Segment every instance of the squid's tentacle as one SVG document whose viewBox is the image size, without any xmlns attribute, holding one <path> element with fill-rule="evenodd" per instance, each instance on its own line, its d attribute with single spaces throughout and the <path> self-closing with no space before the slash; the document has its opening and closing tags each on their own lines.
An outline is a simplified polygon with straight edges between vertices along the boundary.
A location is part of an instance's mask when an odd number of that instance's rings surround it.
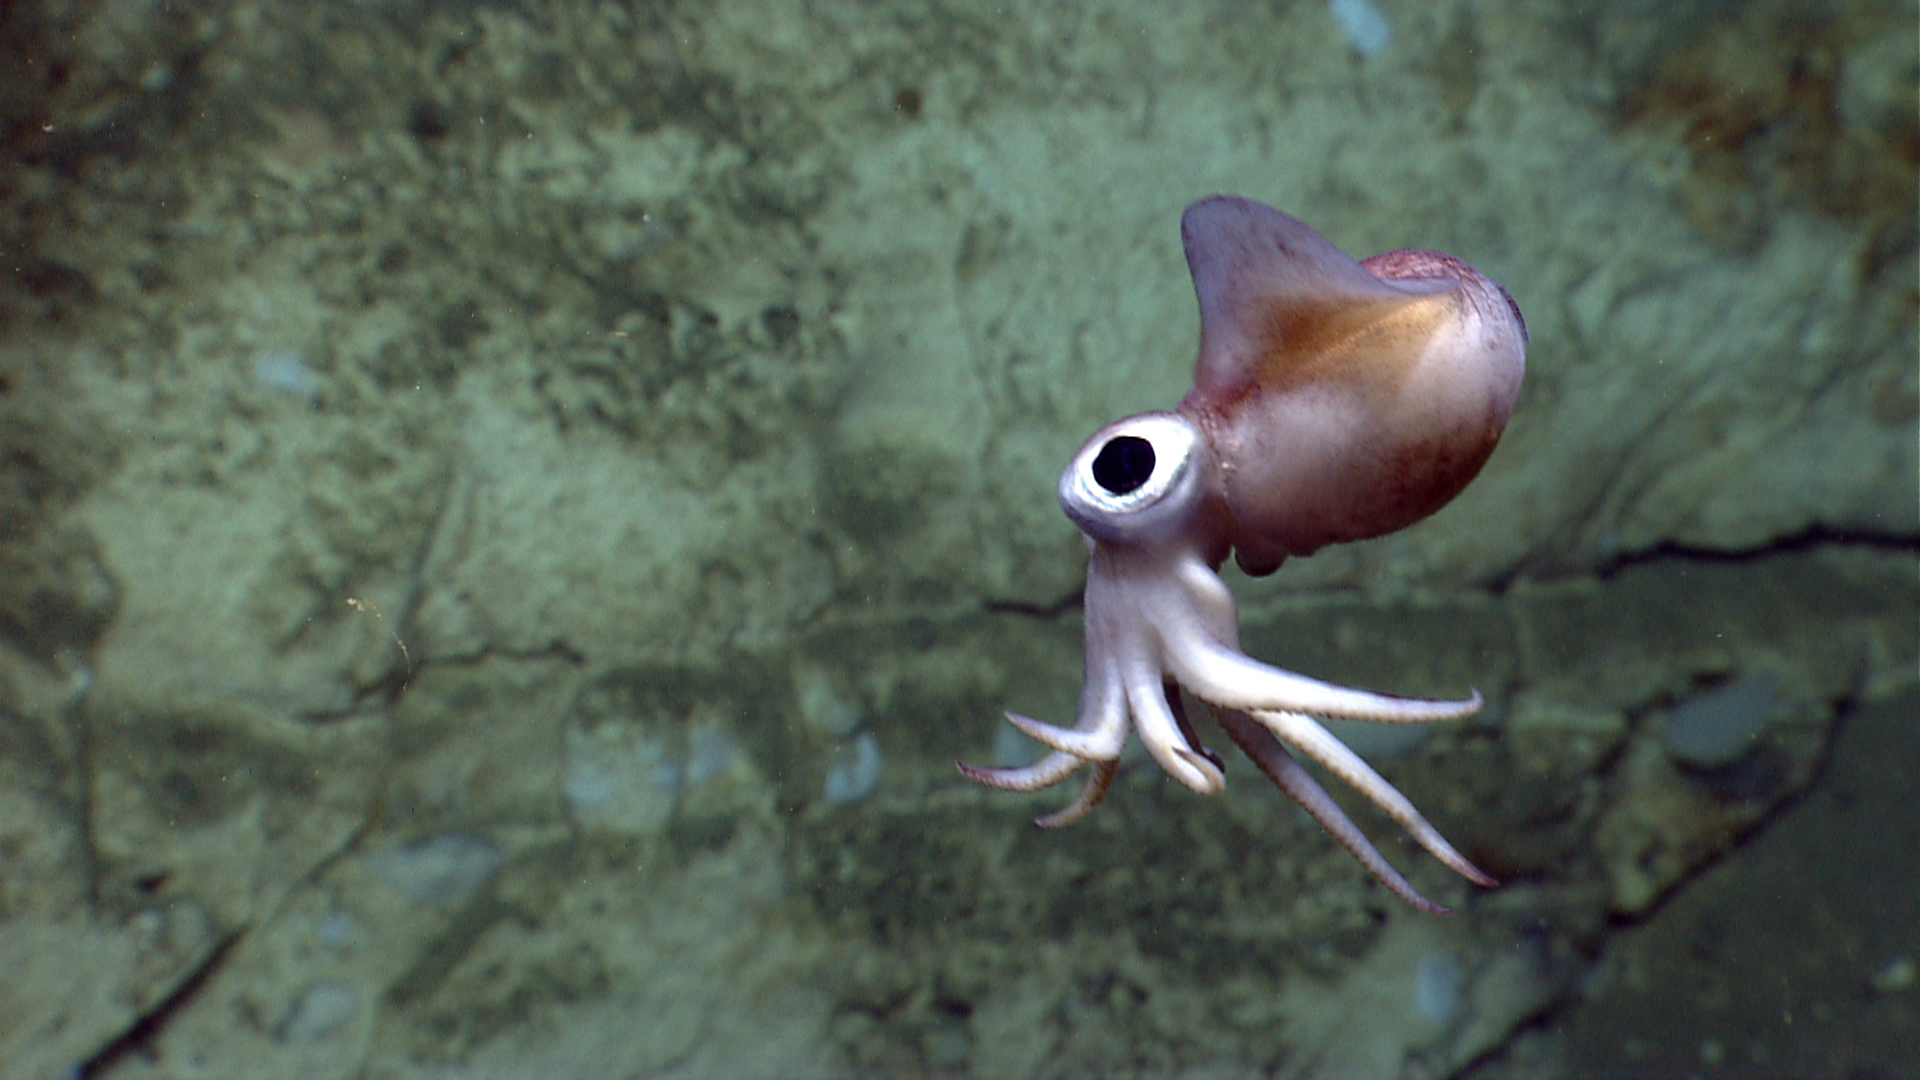
<svg viewBox="0 0 1920 1080">
<path fill-rule="evenodd" d="M 1376 880 L 1413 907 L 1434 914 L 1451 914 L 1450 910 L 1424 897 L 1389 863 L 1325 789 L 1286 750 L 1269 730 L 1238 710 L 1216 709 L 1215 718 L 1252 761 L 1284 792 L 1293 799 L 1339 843 L 1349 851 Z"/>
<path fill-rule="evenodd" d="M 1468 861 L 1419 812 L 1410 801 L 1358 755 L 1310 717 L 1294 712 L 1255 710 L 1249 714 L 1282 741 L 1296 747 L 1382 809 L 1432 855 L 1461 877 L 1487 888 L 1498 883 Z"/>
</svg>

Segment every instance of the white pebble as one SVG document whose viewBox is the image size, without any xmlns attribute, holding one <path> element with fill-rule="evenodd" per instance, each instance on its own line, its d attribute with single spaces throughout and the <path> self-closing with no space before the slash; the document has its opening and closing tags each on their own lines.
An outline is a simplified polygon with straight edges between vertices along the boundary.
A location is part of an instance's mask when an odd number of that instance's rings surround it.
<svg viewBox="0 0 1920 1080">
<path fill-rule="evenodd" d="M 1451 952 L 1436 950 L 1423 954 L 1416 967 L 1414 985 L 1414 1001 L 1416 1008 L 1427 1020 L 1440 1027 L 1448 1027 L 1460 1012 L 1466 977 Z"/>
<path fill-rule="evenodd" d="M 294 396 L 310 400 L 317 396 L 321 388 L 320 380 L 298 354 L 286 350 L 262 349 L 254 353 L 251 359 L 252 371 L 255 380 L 269 388 Z"/>
<path fill-rule="evenodd" d="M 1885 994 L 1899 993 L 1912 989 L 1916 984 L 1916 963 L 1910 956 L 1901 956 L 1895 958 L 1871 976 L 1870 983 L 1876 991 Z"/>
<path fill-rule="evenodd" d="M 648 835 L 662 830 L 671 818 L 680 797 L 686 773 L 683 750 L 671 733 L 636 724 L 612 722 L 590 727 L 572 726 L 564 733 L 562 791 L 572 818 L 578 823 L 622 833 Z"/>
<path fill-rule="evenodd" d="M 1386 49 L 1392 38 L 1392 27 L 1385 13 L 1370 0 L 1329 0 L 1329 8 L 1351 48 L 1363 60 L 1370 60 Z"/>
<path fill-rule="evenodd" d="M 1780 679 L 1770 671 L 1741 677 L 1678 703 L 1667 715 L 1662 726 L 1663 743 L 1669 755 L 1677 761 L 1698 768 L 1716 768 L 1732 764 L 1753 747 L 1774 716 Z"/>
<path fill-rule="evenodd" d="M 461 900 L 477 892 L 489 883 L 504 861 L 504 854 L 498 845 L 482 837 L 456 834 L 444 834 L 421 842 L 379 852 L 368 860 L 368 870 L 378 881 L 417 902 L 430 905 L 444 905 Z"/>
<path fill-rule="evenodd" d="M 343 953 L 350 951 L 355 947 L 360 937 L 359 925 L 352 916 L 341 912 L 333 912 L 323 917 L 316 928 L 316 934 L 321 945 L 330 952 Z"/>
<path fill-rule="evenodd" d="M 336 980 L 321 980 L 308 985 L 290 1011 L 281 1030 L 285 1041 L 298 1045 L 307 1045 L 320 1041 L 351 1023 L 360 1010 L 360 992 L 350 984 Z"/>
<path fill-rule="evenodd" d="M 849 805 L 867 798 L 878 786 L 882 768 L 882 759 L 876 737 L 870 732 L 864 732 L 836 751 L 825 780 L 823 794 L 828 801 L 836 805 Z"/>
<path fill-rule="evenodd" d="M 718 724 L 707 724 L 694 729 L 689 738 L 689 748 L 684 773 L 685 784 L 690 788 L 725 775 L 732 767 L 739 750 L 738 743 L 726 728 Z"/>
</svg>

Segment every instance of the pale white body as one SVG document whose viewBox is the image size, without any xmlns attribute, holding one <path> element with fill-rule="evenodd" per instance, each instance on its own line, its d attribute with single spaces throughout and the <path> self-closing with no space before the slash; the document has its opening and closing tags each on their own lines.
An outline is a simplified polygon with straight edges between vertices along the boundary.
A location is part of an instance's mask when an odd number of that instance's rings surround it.
<svg viewBox="0 0 1920 1080">
<path fill-rule="evenodd" d="M 1228 737 L 1388 887 L 1417 908 L 1443 912 L 1409 885 L 1288 750 L 1304 754 L 1375 803 L 1447 867 L 1477 884 L 1492 885 L 1386 780 L 1313 718 L 1317 715 L 1404 724 L 1460 719 L 1481 707 L 1478 693 L 1463 701 L 1413 700 L 1335 686 L 1260 663 L 1239 651 L 1236 602 L 1215 569 L 1232 552 L 1250 573 L 1264 574 L 1323 545 L 1389 533 L 1436 511 L 1473 478 L 1492 450 L 1515 403 L 1524 367 L 1525 326 L 1507 292 L 1458 259 L 1432 252 L 1397 250 L 1358 264 L 1299 221 L 1248 200 L 1215 197 L 1188 208 L 1182 230 L 1203 316 L 1195 388 L 1177 412 L 1146 413 L 1109 424 L 1078 452 L 1060 480 L 1059 501 L 1090 542 L 1085 607 L 1085 679 L 1077 723 L 1065 729 L 1009 713 L 1009 721 L 1053 751 L 1024 769 L 959 768 L 987 787 L 1026 792 L 1060 783 L 1089 765 L 1093 772 L 1078 800 L 1038 822 L 1049 828 L 1080 820 L 1106 797 L 1131 731 L 1165 772 L 1201 794 L 1217 794 L 1225 783 L 1220 759 L 1202 746 L 1183 712 L 1181 688 L 1207 704 Z"/>
</svg>

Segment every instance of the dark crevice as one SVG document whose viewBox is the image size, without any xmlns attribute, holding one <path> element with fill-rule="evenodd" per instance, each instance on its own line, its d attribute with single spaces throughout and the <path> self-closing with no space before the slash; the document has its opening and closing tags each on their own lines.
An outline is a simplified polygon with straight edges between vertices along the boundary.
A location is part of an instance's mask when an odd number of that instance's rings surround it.
<svg viewBox="0 0 1920 1080">
<path fill-rule="evenodd" d="M 207 954 L 169 993 L 141 1012 L 125 1030 L 75 1069 L 73 1075 L 80 1080 L 100 1076 L 131 1055 L 147 1053 L 169 1022 L 183 1011 L 217 974 L 247 932 L 243 928 L 231 932 L 217 943 Z"/>
<path fill-rule="evenodd" d="M 323 710 L 301 713 L 299 718 L 307 723 L 322 724 L 337 722 L 361 715 L 369 705 L 390 706 L 395 704 L 416 679 L 433 667 L 473 668 L 494 660 L 529 662 L 555 660 L 572 667 L 583 667 L 586 663 L 586 655 L 563 641 L 556 640 L 545 645 L 523 649 L 484 648 L 471 654 L 454 654 L 413 660 L 410 669 L 396 666 L 388 669 L 372 683 L 359 689 L 352 704 L 342 709 Z"/>
<path fill-rule="evenodd" d="M 1843 547 L 1894 553 L 1906 552 L 1920 555 L 1920 535 L 1841 529 L 1816 525 L 1798 533 L 1786 535 L 1759 546 L 1737 549 L 1718 549 L 1667 541 L 1639 551 L 1619 555 L 1598 564 L 1591 572 L 1603 582 L 1639 565 L 1673 560 L 1729 564 L 1753 563 L 1784 555 L 1802 554 L 1825 548 Z"/>
<path fill-rule="evenodd" d="M 1537 583 L 1591 576 L 1606 582 L 1635 567 L 1669 561 L 1688 561 L 1721 564 L 1757 563 L 1777 557 L 1806 553 L 1825 548 L 1851 548 L 1882 552 L 1920 554 L 1920 535 L 1815 526 L 1752 548 L 1720 549 L 1668 541 L 1647 548 L 1614 556 L 1580 572 L 1562 572 L 1535 578 L 1526 573 L 1526 562 L 1484 582 L 1483 590 L 1493 596 L 1505 596 L 1522 579 Z M 989 615 L 1012 615 L 1051 621 L 1083 608 L 1083 585 L 1070 593 L 1047 601 L 988 599 L 982 609 Z M 1327 589 L 1313 591 L 1315 596 L 1361 595 L 1361 589 Z"/>
</svg>

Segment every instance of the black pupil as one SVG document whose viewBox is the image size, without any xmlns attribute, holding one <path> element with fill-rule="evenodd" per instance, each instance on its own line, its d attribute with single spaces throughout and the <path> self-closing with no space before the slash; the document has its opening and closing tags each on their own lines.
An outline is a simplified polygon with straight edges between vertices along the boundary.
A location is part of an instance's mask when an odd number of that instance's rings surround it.
<svg viewBox="0 0 1920 1080">
<path fill-rule="evenodd" d="M 1106 443 L 1092 462 L 1092 476 L 1102 488 L 1115 495 L 1127 494 L 1139 489 L 1152 475 L 1155 464 L 1155 454 L 1151 444 L 1145 439 L 1133 436 L 1119 436 Z"/>
</svg>

